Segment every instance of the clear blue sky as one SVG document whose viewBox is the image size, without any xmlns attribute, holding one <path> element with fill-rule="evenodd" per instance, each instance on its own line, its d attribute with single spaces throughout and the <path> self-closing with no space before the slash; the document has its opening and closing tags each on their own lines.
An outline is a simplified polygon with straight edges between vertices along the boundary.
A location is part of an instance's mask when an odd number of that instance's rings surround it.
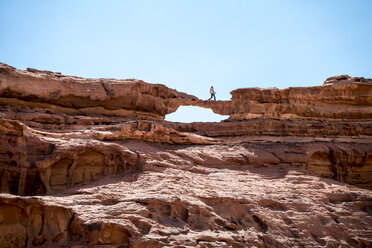
<svg viewBox="0 0 372 248">
<path fill-rule="evenodd" d="M 0 0 L 0 61 L 21 69 L 31 67 L 86 77 L 137 78 L 152 83 L 160 83 L 203 99 L 209 98 L 209 88 L 212 83 L 217 91 L 217 99 L 230 99 L 230 90 L 246 87 L 279 87 L 320 85 L 329 76 L 344 74 L 372 78 L 372 0 L 240 0 L 156 0 L 111 1 L 75 0 L 36 0 L 30 1 Z M 183 118 L 199 119 L 187 114 Z"/>
</svg>

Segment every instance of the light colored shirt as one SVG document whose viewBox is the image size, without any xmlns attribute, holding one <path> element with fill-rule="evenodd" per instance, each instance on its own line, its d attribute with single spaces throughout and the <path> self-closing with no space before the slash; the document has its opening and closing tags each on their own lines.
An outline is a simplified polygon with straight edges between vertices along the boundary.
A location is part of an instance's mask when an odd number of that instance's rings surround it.
<svg viewBox="0 0 372 248">
<path fill-rule="evenodd" d="M 215 94 L 214 88 L 212 86 L 210 89 L 210 94 Z"/>
</svg>

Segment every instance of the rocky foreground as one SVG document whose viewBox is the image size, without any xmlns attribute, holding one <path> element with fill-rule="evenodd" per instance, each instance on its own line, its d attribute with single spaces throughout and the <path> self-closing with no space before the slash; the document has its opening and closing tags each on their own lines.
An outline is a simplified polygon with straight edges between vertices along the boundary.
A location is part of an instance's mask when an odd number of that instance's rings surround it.
<svg viewBox="0 0 372 248">
<path fill-rule="evenodd" d="M 372 247 L 372 79 L 343 76 L 328 78 L 322 86 L 276 89 L 245 88 L 232 91 L 232 101 L 203 101 L 160 84 L 149 84 L 139 80 L 88 79 L 28 68 L 25 72 L 0 63 L 0 215 L 0 247 L 255 247 Z M 178 107 L 190 105 L 210 108 L 216 113 L 231 116 L 222 123 L 175 123 L 164 121 L 165 115 L 176 111 Z"/>
</svg>

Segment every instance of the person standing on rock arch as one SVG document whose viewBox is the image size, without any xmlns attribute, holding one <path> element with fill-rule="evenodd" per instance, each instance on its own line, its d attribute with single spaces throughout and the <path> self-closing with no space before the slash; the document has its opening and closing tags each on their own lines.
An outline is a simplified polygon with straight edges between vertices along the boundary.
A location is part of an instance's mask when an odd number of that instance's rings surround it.
<svg viewBox="0 0 372 248">
<path fill-rule="evenodd" d="M 211 100 L 213 97 L 215 102 L 216 100 L 216 96 L 215 98 L 216 91 L 215 93 L 214 88 L 215 87 L 211 86 L 210 91 L 211 97 L 207 100 Z"/>
</svg>

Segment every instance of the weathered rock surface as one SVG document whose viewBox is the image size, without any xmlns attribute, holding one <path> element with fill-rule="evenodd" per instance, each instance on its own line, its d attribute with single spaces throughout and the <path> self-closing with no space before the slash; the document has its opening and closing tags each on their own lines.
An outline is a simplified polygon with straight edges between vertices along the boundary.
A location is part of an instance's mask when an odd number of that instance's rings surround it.
<svg viewBox="0 0 372 248">
<path fill-rule="evenodd" d="M 161 85 L 148 84 L 140 80 L 87 79 L 32 69 L 22 71 L 0 63 L 0 247 L 372 247 L 372 80 L 344 75 L 327 79 L 322 86 L 282 89 L 240 89 L 233 91 L 231 101 L 204 101 Z M 175 123 L 163 121 L 165 115 L 175 111 L 180 105 L 191 105 L 211 108 L 217 113 L 230 115 L 229 120 L 219 123 Z"/>
<path fill-rule="evenodd" d="M 91 115 L 114 116 L 141 119 L 164 119 L 165 115 L 176 111 L 179 106 L 184 105 L 200 106 L 210 108 L 217 114 L 230 115 L 230 119 L 246 119 L 258 117 L 283 118 L 305 117 L 310 118 L 355 119 L 372 119 L 372 80 L 363 78 L 352 78 L 348 76 L 333 77 L 326 80 L 323 86 L 305 87 L 296 87 L 280 90 L 276 88 L 268 89 L 253 88 L 239 89 L 232 91 L 232 101 L 202 101 L 193 96 L 178 92 L 160 84 L 148 84 L 142 81 L 133 79 L 122 80 L 110 79 L 88 79 L 28 68 L 28 71 L 21 71 L 5 64 L 0 63 L 0 104 L 46 109 L 51 108 L 53 112 L 75 115 Z"/>
<path fill-rule="evenodd" d="M 163 85 L 159 84 L 148 84 L 139 80 L 129 79 L 125 80 L 107 79 L 88 79 L 71 76 L 67 76 L 57 73 L 32 69 L 25 71 L 18 70 L 5 64 L 0 64 L 0 95 L 2 104 L 45 109 L 53 109 L 51 111 L 66 114 L 115 116 L 139 119 L 164 119 L 164 115 L 168 113 L 173 112 L 178 108 L 180 100 L 185 99 L 197 99 L 195 97 L 170 89 Z"/>
</svg>

